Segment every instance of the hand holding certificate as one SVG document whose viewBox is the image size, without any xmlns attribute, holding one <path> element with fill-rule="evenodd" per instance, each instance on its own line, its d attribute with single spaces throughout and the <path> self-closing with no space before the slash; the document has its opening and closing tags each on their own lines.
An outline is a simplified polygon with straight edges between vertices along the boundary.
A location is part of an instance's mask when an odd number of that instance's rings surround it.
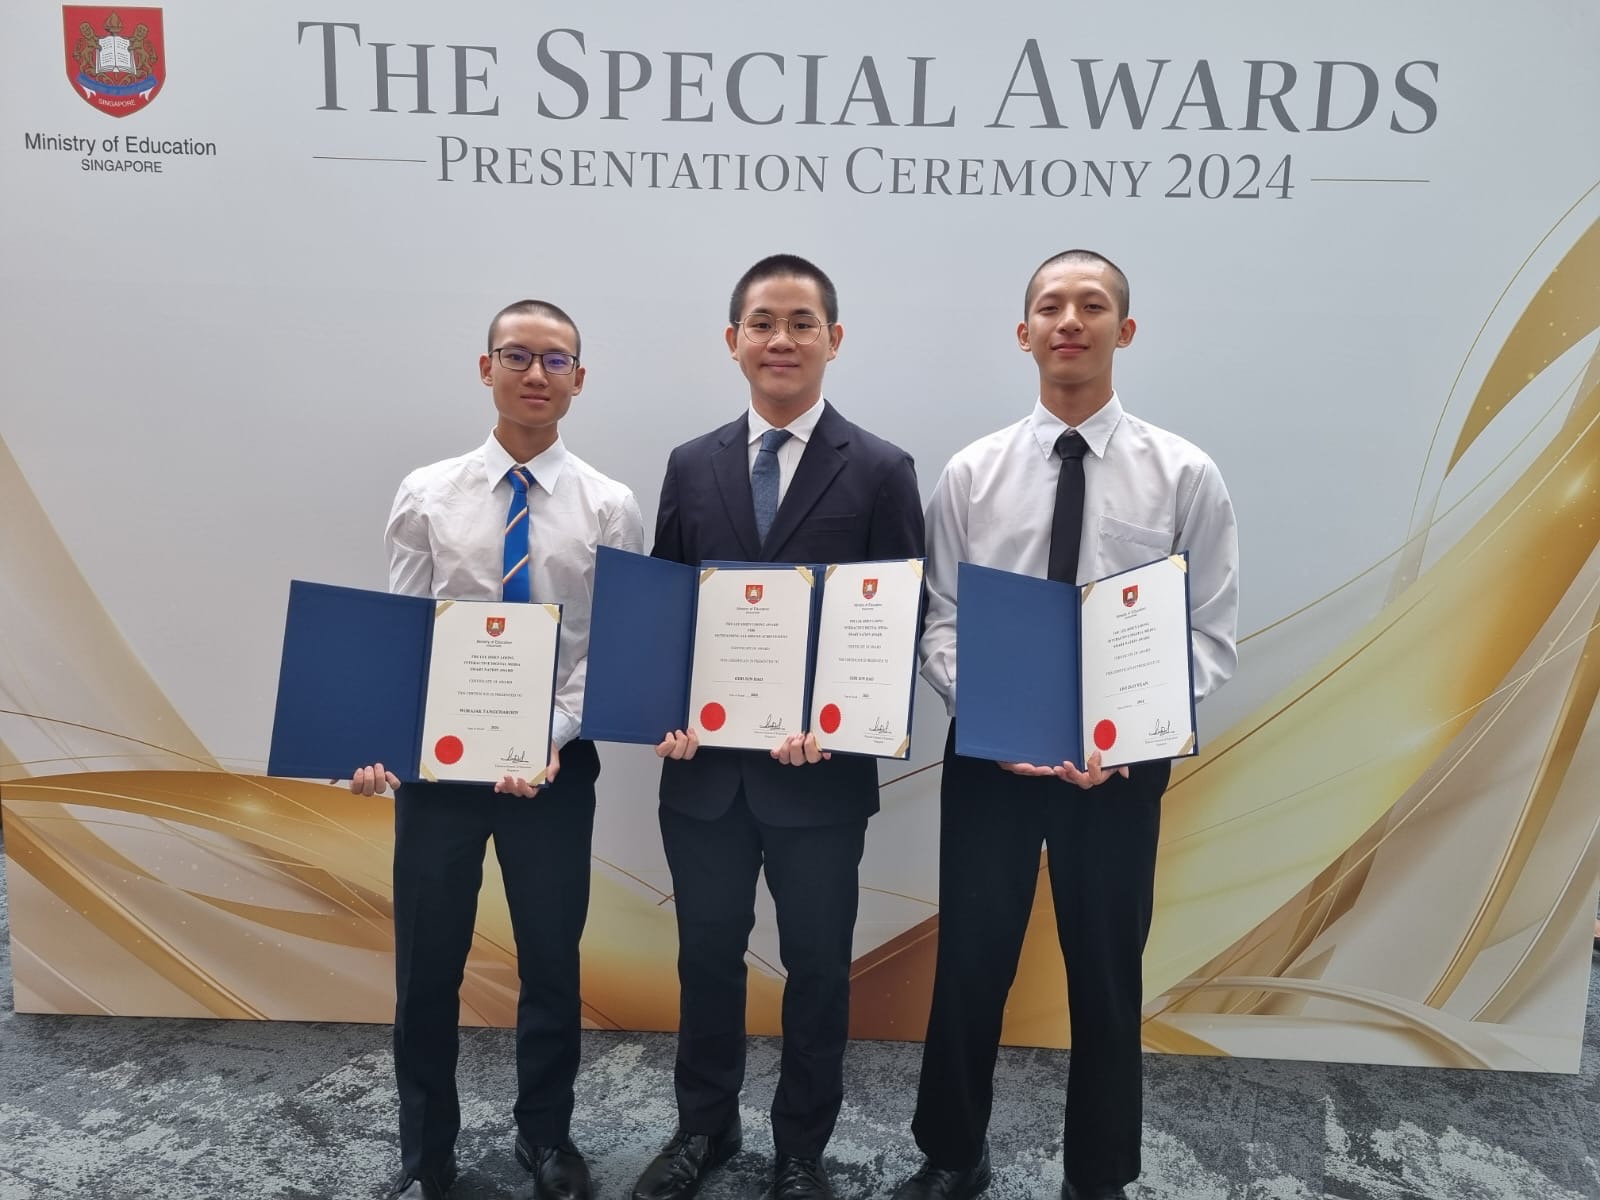
<svg viewBox="0 0 1600 1200">
<path fill-rule="evenodd" d="M 1098 751 L 1102 768 L 1196 754 L 1186 557 L 1176 555 L 1079 587 L 962 563 L 959 568 L 958 603 L 957 752 L 1007 762 L 1086 765 L 1088 756 Z"/>
<path fill-rule="evenodd" d="M 418 779 L 497 783 L 510 776 L 542 784 L 551 755 L 551 725 L 561 614 L 559 605 L 429 599 L 294 581 L 291 586 L 268 774 L 304 778 L 339 778 L 361 762 L 382 762 L 402 781 Z M 362 662 L 359 690 L 352 690 L 348 662 Z"/>
</svg>

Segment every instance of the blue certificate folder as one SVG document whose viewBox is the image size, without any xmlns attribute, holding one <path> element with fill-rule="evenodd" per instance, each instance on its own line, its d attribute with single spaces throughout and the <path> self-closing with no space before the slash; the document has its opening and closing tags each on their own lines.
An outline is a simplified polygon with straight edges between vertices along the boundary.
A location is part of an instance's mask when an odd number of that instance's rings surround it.
<svg viewBox="0 0 1600 1200">
<path fill-rule="evenodd" d="M 267 774 L 293 778 L 343 779 L 359 766 L 378 761 L 404 781 L 418 780 L 424 703 L 436 603 L 430 598 L 400 595 L 295 580 L 291 586 Z"/>
<path fill-rule="evenodd" d="M 582 735 L 591 740 L 657 745 L 668 731 L 687 729 L 697 595 L 701 570 L 712 567 L 736 567 L 742 571 L 794 570 L 793 564 L 705 562 L 695 567 L 603 546 L 597 549 Z M 807 662 L 814 664 L 821 588 L 813 588 Z M 809 712 L 811 696 L 808 681 L 803 711 Z M 820 580 L 823 568 L 813 567 Z"/>
<path fill-rule="evenodd" d="M 1082 769 L 1086 755 L 1083 734 L 1081 663 L 1081 587 L 962 562 L 958 565 L 956 753 L 996 761 L 1054 765 L 1068 761 Z M 1190 711 L 1193 725 L 1192 665 Z"/>
<path fill-rule="evenodd" d="M 584 739 L 657 745 L 667 732 L 686 728 L 698 567 L 601 546 L 597 548 L 582 729 Z"/>
<path fill-rule="evenodd" d="M 1080 667 L 1080 597 L 1076 586 L 962 562 L 958 565 L 956 753 L 996 761 L 1052 765 L 1067 761 L 1083 766 Z"/>
</svg>

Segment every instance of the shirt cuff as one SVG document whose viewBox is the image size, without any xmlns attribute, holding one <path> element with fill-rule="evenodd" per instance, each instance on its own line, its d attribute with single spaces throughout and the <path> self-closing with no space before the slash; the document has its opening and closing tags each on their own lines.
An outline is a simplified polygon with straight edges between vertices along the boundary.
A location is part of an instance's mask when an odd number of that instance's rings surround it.
<svg viewBox="0 0 1600 1200">
<path fill-rule="evenodd" d="M 563 747 L 578 736 L 581 726 L 580 720 L 568 712 L 558 707 L 554 713 L 552 728 L 552 748 L 557 750 Z"/>
</svg>

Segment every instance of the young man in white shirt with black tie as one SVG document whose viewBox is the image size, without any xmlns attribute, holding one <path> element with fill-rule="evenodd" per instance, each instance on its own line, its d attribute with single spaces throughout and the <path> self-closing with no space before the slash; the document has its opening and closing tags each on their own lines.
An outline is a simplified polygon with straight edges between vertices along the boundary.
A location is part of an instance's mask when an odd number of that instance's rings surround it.
<svg viewBox="0 0 1600 1200">
<path fill-rule="evenodd" d="M 455 1080 L 460 987 L 472 937 L 486 844 L 492 837 L 502 870 L 518 958 L 516 1159 L 533 1174 L 537 1200 L 590 1200 L 589 1170 L 569 1131 L 580 1046 L 579 942 L 586 918 L 598 758 L 592 743 L 579 739 L 596 546 L 643 552 L 642 517 L 632 492 L 568 451 L 558 427 L 584 382 L 579 333 L 570 316 L 552 304 L 528 299 L 509 306 L 494 317 L 478 372 L 493 395 L 498 420 L 490 437 L 472 452 L 414 470 L 400 485 L 386 533 L 392 592 L 437 598 L 553 602 L 564 605 L 547 787 L 509 776 L 496 784 L 401 783 L 379 763 L 354 772 L 351 790 L 368 796 L 396 788 L 394 890 L 397 990 L 394 1050 L 400 1105 L 401 1175 L 390 1193 L 401 1200 L 440 1200 L 455 1180 L 454 1144 L 461 1123 Z"/>
<path fill-rule="evenodd" d="M 969 1200 L 991 1181 L 987 1131 L 1002 1020 L 1032 906 L 1041 848 L 1046 846 L 1058 933 L 1068 972 L 1072 1046 L 1064 1122 L 1064 1200 L 1115 1200 L 1140 1173 L 1142 952 L 1150 925 L 1161 797 L 1171 773 L 1167 760 L 1105 771 L 1096 751 L 1080 764 L 998 763 L 956 755 L 952 722 L 941 783 L 940 929 L 935 983 L 913 1132 L 928 1161 L 896 1193 L 896 1200 Z M 1080 584 L 1183 550 L 1189 553 L 1195 699 L 1220 687 L 1236 666 L 1237 538 L 1231 501 L 1214 462 L 1193 444 L 1124 412 L 1112 382 L 1113 355 L 1134 340 L 1127 279 L 1117 266 L 1095 251 L 1069 250 L 1045 260 L 1029 280 L 1017 342 L 1038 364 L 1039 397 L 1027 418 L 963 448 L 946 466 L 928 508 L 928 614 L 921 646 L 924 675 L 955 714 L 957 570 L 961 561 Z"/>
</svg>

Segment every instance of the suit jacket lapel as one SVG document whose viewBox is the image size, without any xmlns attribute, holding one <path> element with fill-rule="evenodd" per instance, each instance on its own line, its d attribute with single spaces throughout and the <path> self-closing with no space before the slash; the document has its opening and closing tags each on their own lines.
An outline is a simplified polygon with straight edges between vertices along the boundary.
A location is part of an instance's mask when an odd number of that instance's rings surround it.
<svg viewBox="0 0 1600 1200">
<path fill-rule="evenodd" d="M 762 548 L 762 558 L 776 560 L 776 553 L 796 531 L 847 461 L 844 449 L 849 443 L 849 424 L 829 405 L 824 411 L 807 444 Z M 750 527 L 754 531 L 753 498 L 750 502 Z M 749 495 L 748 477 L 745 494 Z"/>
<path fill-rule="evenodd" d="M 748 446 L 748 421 L 746 413 L 724 428 L 724 441 L 711 455 L 711 465 L 726 512 L 729 525 L 738 541 L 746 561 L 757 561 L 760 557 L 760 541 L 755 522 L 752 494 L 749 477 Z"/>
</svg>

